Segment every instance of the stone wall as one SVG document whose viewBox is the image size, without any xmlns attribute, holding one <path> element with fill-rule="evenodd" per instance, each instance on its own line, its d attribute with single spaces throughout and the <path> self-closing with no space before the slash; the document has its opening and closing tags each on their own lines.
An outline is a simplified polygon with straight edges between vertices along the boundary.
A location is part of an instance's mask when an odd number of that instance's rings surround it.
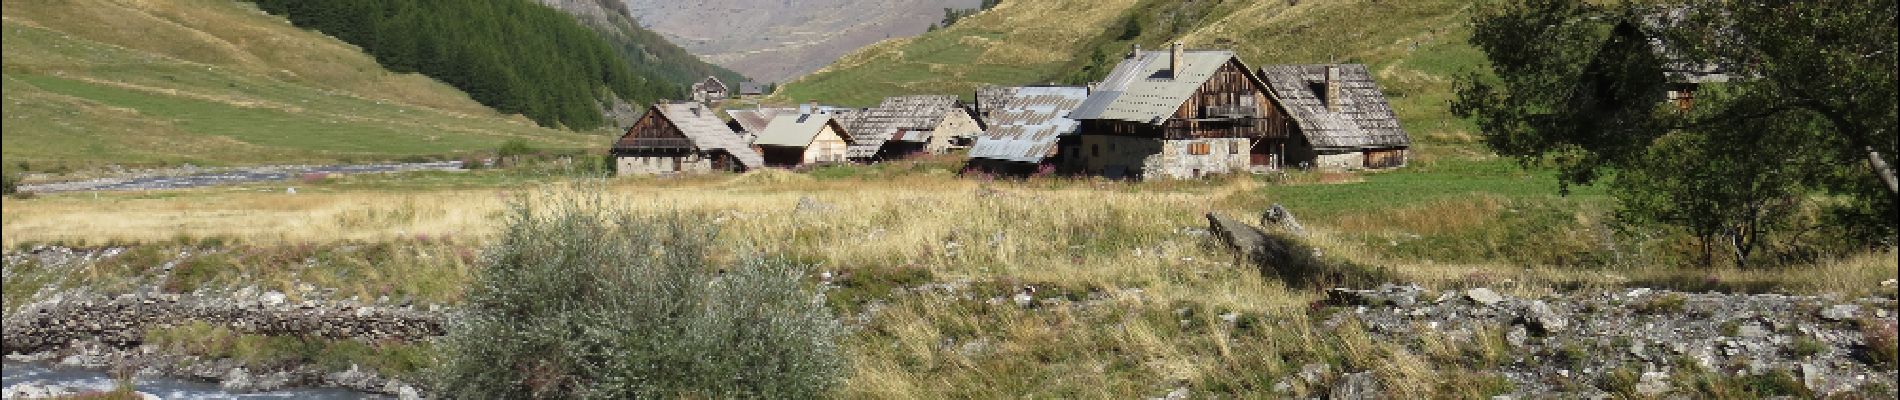
<svg viewBox="0 0 1900 400">
<path fill-rule="evenodd" d="M 625 155 L 616 157 L 616 173 L 621 176 L 638 175 L 667 174 L 681 173 L 685 174 L 714 172 L 712 165 L 712 159 L 695 153 L 690 155 L 678 156 L 673 155 L 659 156 L 629 156 Z"/>
<path fill-rule="evenodd" d="M 290 301 L 285 294 L 276 292 L 250 293 L 245 291 L 229 296 L 197 294 L 147 293 L 111 295 L 75 291 L 52 295 L 44 300 L 22 306 L 4 319 L 4 353 L 27 353 L 51 350 L 80 340 L 94 340 L 112 345 L 127 346 L 139 344 L 145 331 L 151 327 L 175 325 L 194 320 L 228 327 L 242 333 L 273 335 L 308 335 L 336 339 L 351 339 L 373 342 L 390 340 L 413 341 L 441 335 L 444 331 L 441 312 L 399 307 L 368 305 L 345 301 L 314 300 Z"/>
<path fill-rule="evenodd" d="M 1250 160 L 1249 143 L 1246 138 L 1224 138 L 1167 140 L 1101 135 L 1084 135 L 1075 156 L 1084 172 L 1112 177 L 1127 176 L 1145 179 L 1194 179 L 1210 175 L 1247 172 Z M 1196 145 L 1206 146 L 1206 154 L 1192 154 Z"/>
</svg>

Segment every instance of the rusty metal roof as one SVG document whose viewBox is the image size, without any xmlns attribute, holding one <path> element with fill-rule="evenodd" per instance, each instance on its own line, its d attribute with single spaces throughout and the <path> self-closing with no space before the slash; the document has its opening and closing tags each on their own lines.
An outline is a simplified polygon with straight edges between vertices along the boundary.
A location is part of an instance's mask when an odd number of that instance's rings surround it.
<svg viewBox="0 0 1900 400">
<path fill-rule="evenodd" d="M 1078 121 L 1070 118 L 1070 114 L 1090 97 L 1088 87 L 1033 86 L 1018 88 L 1004 99 L 1001 106 L 992 111 L 993 122 L 987 131 L 977 137 L 969 153 L 970 157 L 1018 162 L 1038 163 L 1055 152 L 1057 142 L 1061 136 L 1073 134 L 1079 125 Z"/>
</svg>

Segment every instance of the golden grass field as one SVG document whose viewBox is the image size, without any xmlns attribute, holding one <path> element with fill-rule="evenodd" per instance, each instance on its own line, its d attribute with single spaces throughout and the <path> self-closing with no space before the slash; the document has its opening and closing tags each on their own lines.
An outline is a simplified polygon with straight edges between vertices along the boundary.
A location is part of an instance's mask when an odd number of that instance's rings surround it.
<svg viewBox="0 0 1900 400">
<path fill-rule="evenodd" d="M 1241 261 L 1209 237 L 1191 232 L 1206 227 L 1204 212 L 1223 212 L 1252 220 L 1272 193 L 1315 185 L 1368 185 L 1359 177 L 1309 177 L 1282 184 L 1244 178 L 1199 182 L 1126 184 L 1091 181 L 992 182 L 940 173 L 914 173 L 886 179 L 823 179 L 781 171 L 668 179 L 550 178 L 544 182 L 489 189 L 395 190 L 308 185 L 292 196 L 280 184 L 148 193 L 61 194 L 3 201 L 4 239 L 9 249 L 33 243 L 187 245 L 213 238 L 257 249 L 229 252 L 201 287 L 259 286 L 296 294 L 295 282 L 312 283 L 356 296 L 405 295 L 436 302 L 454 302 L 472 273 L 475 252 L 496 233 L 499 218 L 514 200 L 535 204 L 543 196 L 601 192 L 610 204 L 638 212 L 689 212 L 717 225 L 734 250 L 786 255 L 839 275 L 842 287 L 831 294 L 842 315 L 856 327 L 846 344 L 853 368 L 838 393 L 847 398 L 1012 397 L 1027 393 L 1053 397 L 1153 397 L 1176 385 L 1257 392 L 1260 377 L 1285 376 L 1316 360 L 1381 373 L 1395 393 L 1458 398 L 1485 395 L 1495 378 L 1450 365 L 1479 365 L 1507 354 L 1498 333 L 1469 340 L 1422 338 L 1423 343 L 1375 343 L 1354 328 L 1319 328 L 1307 314 L 1311 303 L 1324 297 L 1313 287 L 1291 287 Z M 1507 261 L 1438 261 L 1395 255 L 1363 239 L 1388 232 L 1440 236 L 1474 230 L 1524 204 L 1507 197 L 1477 194 L 1406 203 L 1394 208 L 1306 219 L 1310 244 L 1332 258 L 1390 268 L 1397 280 L 1440 290 L 1481 285 L 1531 297 L 1564 289 L 1717 282 L 1735 287 L 1801 293 L 1866 293 L 1894 275 L 1895 251 L 1865 253 L 1792 268 L 1696 270 L 1664 266 L 1581 268 Z M 991 302 L 1025 286 L 1082 303 L 1029 309 Z M 66 278 L 98 283 L 143 274 L 151 267 L 100 265 Z M 396 255 L 360 259 L 320 255 L 311 248 L 384 246 Z M 1221 313 L 1260 320 L 1245 331 L 1212 322 Z M 1581 227 L 1599 214 L 1571 210 Z M 927 284 L 961 287 L 961 291 L 915 290 Z M 1308 396 L 1323 387 L 1301 385 L 1293 393 Z M 802 197 L 823 206 L 800 211 Z"/>
</svg>

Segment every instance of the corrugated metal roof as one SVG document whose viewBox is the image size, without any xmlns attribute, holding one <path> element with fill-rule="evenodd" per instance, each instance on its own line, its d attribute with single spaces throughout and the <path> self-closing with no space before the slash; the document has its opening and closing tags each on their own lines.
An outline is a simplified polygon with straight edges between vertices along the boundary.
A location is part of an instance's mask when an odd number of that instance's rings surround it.
<svg viewBox="0 0 1900 400">
<path fill-rule="evenodd" d="M 1105 78 L 1088 100 L 1071 115 L 1075 119 L 1105 119 L 1152 123 L 1164 121 L 1171 115 L 1222 66 L 1235 58 L 1234 52 L 1222 50 L 1192 50 L 1183 52 L 1183 66 L 1176 68 L 1171 65 L 1171 51 L 1142 51 L 1118 64 Z"/>
<path fill-rule="evenodd" d="M 733 131 L 701 103 L 660 103 L 652 106 L 648 112 L 659 112 L 676 126 L 684 136 L 693 141 L 694 145 L 701 149 L 721 149 L 732 155 L 746 168 L 758 168 L 764 165 L 762 156 L 745 143 L 743 139 Z"/>
<path fill-rule="evenodd" d="M 1057 142 L 1061 136 L 1073 134 L 1080 123 L 1069 116 L 1091 98 L 1087 87 L 1021 87 L 1009 96 L 1000 108 L 992 112 L 994 122 L 987 131 L 977 137 L 970 151 L 970 157 L 1030 163 L 1039 163 L 1054 152 Z"/>
<path fill-rule="evenodd" d="M 758 135 L 753 144 L 763 146 L 808 147 L 826 125 L 836 125 L 831 116 L 819 114 L 785 114 L 774 117 L 767 128 Z"/>
<path fill-rule="evenodd" d="M 1315 90 L 1324 90 L 1327 65 L 1269 65 L 1261 68 L 1260 75 L 1281 105 L 1298 125 L 1311 144 L 1319 148 L 1375 148 L 1409 146 L 1410 140 L 1366 66 L 1359 64 L 1336 64 L 1341 86 L 1337 112 L 1328 110 L 1322 95 Z"/>
</svg>

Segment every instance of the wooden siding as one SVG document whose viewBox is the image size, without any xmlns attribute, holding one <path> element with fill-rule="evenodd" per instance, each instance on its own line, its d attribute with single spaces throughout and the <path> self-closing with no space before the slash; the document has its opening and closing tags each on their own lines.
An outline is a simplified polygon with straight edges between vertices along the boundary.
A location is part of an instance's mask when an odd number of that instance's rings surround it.
<svg viewBox="0 0 1900 400">
<path fill-rule="evenodd" d="M 648 112 L 644 117 L 634 123 L 619 140 L 615 147 L 622 149 L 691 149 L 693 144 L 672 122 L 668 120 L 659 112 Z"/>
<path fill-rule="evenodd" d="M 1225 138 L 1283 139 L 1288 137 L 1292 122 L 1268 96 L 1264 85 L 1248 75 L 1246 67 L 1231 59 L 1218 70 L 1166 121 L 1159 125 L 1146 123 L 1115 120 L 1082 120 L 1081 132 L 1088 134 L 1147 137 L 1165 139 Z"/>
</svg>

